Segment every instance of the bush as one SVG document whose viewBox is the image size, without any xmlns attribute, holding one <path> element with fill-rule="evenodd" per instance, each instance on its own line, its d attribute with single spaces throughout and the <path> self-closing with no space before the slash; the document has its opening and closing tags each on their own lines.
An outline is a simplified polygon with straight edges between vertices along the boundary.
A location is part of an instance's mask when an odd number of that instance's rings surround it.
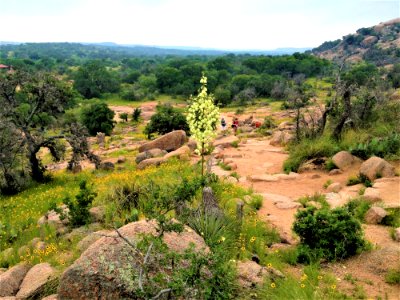
<svg viewBox="0 0 400 300">
<path fill-rule="evenodd" d="M 345 208 L 337 208 L 332 210 L 326 209 L 317 210 L 316 208 L 312 207 L 296 213 L 296 220 L 293 226 L 293 231 L 300 237 L 299 254 L 299 262 L 309 262 L 323 258 L 329 261 L 346 258 L 356 254 L 365 247 L 366 243 L 363 238 L 363 232 L 360 224 Z"/>
<path fill-rule="evenodd" d="M 142 112 L 141 108 L 135 108 L 132 114 L 132 119 L 134 122 L 138 122 Z"/>
<path fill-rule="evenodd" d="M 332 140 L 328 138 L 321 138 L 317 139 L 306 139 L 301 141 L 300 143 L 291 145 L 289 149 L 290 154 L 288 159 L 284 163 L 284 172 L 296 172 L 302 164 L 308 160 L 315 158 L 325 157 L 329 157 L 333 155 L 338 152 L 339 148 L 337 144 Z"/>
<path fill-rule="evenodd" d="M 84 180 L 79 183 L 80 190 L 78 194 L 76 195 L 75 200 L 72 200 L 68 197 L 64 198 L 63 203 L 68 206 L 69 211 L 66 215 L 58 209 L 53 207 L 57 212 L 61 213 L 61 218 L 65 218 L 68 217 L 71 227 L 78 227 L 90 223 L 91 219 L 89 211 L 89 208 L 97 194 L 87 187 L 87 182 Z"/>
<path fill-rule="evenodd" d="M 157 112 L 152 116 L 150 121 L 145 128 L 144 132 L 150 139 L 153 133 L 157 133 L 162 135 L 175 130 L 184 130 L 189 135 L 189 128 L 184 115 L 178 110 L 174 108 L 171 105 L 167 104 L 165 105 L 158 105 L 156 108 Z"/>
<path fill-rule="evenodd" d="M 122 113 L 119 115 L 120 119 L 121 119 L 126 122 L 128 121 L 128 114 L 126 113 Z"/>
<path fill-rule="evenodd" d="M 394 270 L 389 270 L 385 277 L 385 281 L 390 284 L 400 284 L 400 270 L 396 270 L 392 269 Z"/>
<path fill-rule="evenodd" d="M 348 202 L 345 206 L 345 207 L 349 212 L 350 214 L 356 218 L 361 222 L 363 222 L 366 213 L 369 209 L 371 207 L 371 203 L 365 200 L 359 199 L 355 199 Z"/>
<path fill-rule="evenodd" d="M 357 144 L 354 148 L 350 148 L 349 150 L 352 154 L 365 160 L 372 156 L 377 156 L 383 158 L 387 156 L 395 156 L 400 157 L 400 134 L 393 133 L 383 138 L 372 138 L 369 142 L 361 143 Z"/>
<path fill-rule="evenodd" d="M 82 122 L 87 128 L 89 132 L 92 136 L 96 135 L 98 132 L 102 132 L 106 134 L 106 135 L 110 135 L 116 123 L 113 120 L 115 113 L 108 107 L 106 103 L 97 102 L 92 104 L 89 106 L 84 108 L 82 112 Z"/>
<path fill-rule="evenodd" d="M 256 196 L 258 197 L 253 197 L 251 201 L 249 203 L 250 206 L 256 210 L 259 210 L 262 206 L 263 202 L 263 198 L 260 196 Z"/>
</svg>

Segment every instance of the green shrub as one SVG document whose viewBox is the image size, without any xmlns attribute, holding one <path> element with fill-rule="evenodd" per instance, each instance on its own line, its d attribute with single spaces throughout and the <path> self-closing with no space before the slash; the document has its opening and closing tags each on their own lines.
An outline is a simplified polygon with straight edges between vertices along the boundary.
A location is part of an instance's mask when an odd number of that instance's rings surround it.
<svg viewBox="0 0 400 300">
<path fill-rule="evenodd" d="M 110 135 L 114 127 L 115 123 L 113 120 L 115 113 L 110 109 L 109 109 L 106 103 L 96 102 L 87 107 L 84 108 L 82 112 L 82 122 L 86 127 L 91 135 L 93 136 L 100 132 L 107 134 L 105 135 Z"/>
<path fill-rule="evenodd" d="M 132 114 L 132 119 L 134 122 L 138 122 L 142 112 L 141 108 L 135 108 Z"/>
<path fill-rule="evenodd" d="M 185 116 L 178 110 L 174 108 L 171 105 L 167 104 L 165 105 L 158 105 L 156 108 L 156 113 L 152 116 L 150 121 L 145 128 L 144 132 L 150 139 L 153 133 L 157 133 L 162 135 L 175 130 L 184 130 L 189 135 L 189 128 Z"/>
<path fill-rule="evenodd" d="M 389 270 L 385 277 L 385 281 L 389 284 L 400 284 L 400 270 L 396 270 L 392 269 L 394 270 Z"/>
<path fill-rule="evenodd" d="M 400 208 L 387 208 L 386 210 L 388 213 L 389 214 L 385 217 L 383 219 L 381 223 L 381 224 L 389 226 L 396 228 L 400 227 Z"/>
<path fill-rule="evenodd" d="M 357 184 L 361 183 L 361 179 L 357 176 L 352 176 L 350 177 L 349 177 L 346 183 L 347 186 L 357 185 Z"/>
<path fill-rule="evenodd" d="M 128 114 L 126 113 L 123 113 L 119 114 L 120 119 L 121 119 L 126 122 L 128 121 Z"/>
<path fill-rule="evenodd" d="M 232 147 L 237 148 L 238 148 L 239 144 L 239 142 L 237 141 L 233 141 L 231 144 Z"/>
<path fill-rule="evenodd" d="M 332 210 L 326 209 L 317 210 L 316 208 L 310 207 L 298 212 L 293 227 L 293 231 L 300 237 L 299 254 L 299 262 L 309 262 L 323 258 L 329 261 L 346 258 L 354 255 L 364 248 L 366 244 L 363 238 L 363 232 L 360 224 L 345 208 L 337 208 Z"/>
<path fill-rule="evenodd" d="M 324 183 L 323 188 L 326 189 L 327 189 L 329 185 L 330 185 L 334 182 L 330 179 L 329 179 Z"/>
<path fill-rule="evenodd" d="M 337 169 L 337 167 L 334 163 L 332 159 L 328 159 L 325 164 L 325 166 L 326 170 L 330 171 L 334 169 Z"/>
<path fill-rule="evenodd" d="M 321 206 L 321 208 L 329 208 L 330 206 L 326 199 L 325 195 L 317 193 L 309 197 L 308 195 L 300 198 L 297 201 L 303 205 L 303 207 L 313 206 L 309 203 L 312 202 L 319 203 Z"/>
<path fill-rule="evenodd" d="M 388 156 L 392 156 L 399 157 L 400 153 L 400 134 L 396 133 L 389 133 L 387 136 L 379 138 L 375 137 L 368 141 L 364 143 L 358 143 L 355 147 L 348 149 L 352 154 L 365 160 L 372 156 L 384 157 Z"/>
<path fill-rule="evenodd" d="M 79 183 L 80 192 L 76 195 L 75 200 L 72 200 L 68 197 L 64 198 L 63 203 L 68 207 L 69 211 L 65 214 L 57 208 L 52 207 L 61 214 L 61 218 L 67 217 L 69 220 L 69 224 L 73 227 L 78 227 L 90 223 L 91 219 L 89 209 L 93 201 L 97 194 L 90 189 L 92 188 L 87 187 L 87 182 L 84 180 Z"/>
<path fill-rule="evenodd" d="M 296 172 L 302 164 L 308 160 L 315 158 L 325 157 L 329 157 L 333 155 L 338 152 L 339 148 L 337 144 L 332 140 L 328 138 L 325 137 L 313 140 L 307 139 L 302 140 L 300 143 L 294 144 L 289 147 L 289 157 L 284 163 L 284 172 Z"/>
<path fill-rule="evenodd" d="M 249 203 L 250 206 L 256 210 L 259 210 L 262 206 L 263 202 L 263 198 L 260 196 L 255 196 L 257 197 L 253 197 Z"/>
<path fill-rule="evenodd" d="M 372 205 L 367 201 L 362 199 L 355 199 L 350 201 L 345 205 L 345 207 L 349 212 L 349 213 L 361 222 L 363 222 L 366 213 Z"/>
</svg>

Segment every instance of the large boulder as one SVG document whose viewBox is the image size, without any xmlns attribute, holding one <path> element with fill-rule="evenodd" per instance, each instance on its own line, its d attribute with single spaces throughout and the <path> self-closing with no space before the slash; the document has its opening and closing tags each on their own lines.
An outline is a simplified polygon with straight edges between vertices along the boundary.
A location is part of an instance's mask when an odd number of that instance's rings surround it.
<svg viewBox="0 0 400 300">
<path fill-rule="evenodd" d="M 150 158 L 142 161 L 137 165 L 137 169 L 142 170 L 146 168 L 146 167 L 153 166 L 158 166 L 165 162 L 166 160 L 165 158 L 161 157 L 157 157 L 153 158 Z"/>
<path fill-rule="evenodd" d="M 143 257 L 137 254 L 125 241 L 118 237 L 117 233 L 113 233 L 101 238 L 89 247 L 73 265 L 66 269 L 61 278 L 58 293 L 59 299 L 113 299 L 132 298 L 132 296 L 138 288 L 138 273 Z M 183 233 L 179 233 L 170 232 L 164 233 L 163 239 L 169 249 L 182 254 L 190 245 L 194 245 L 194 250 L 199 251 L 204 250 L 209 251 L 203 239 L 192 230 L 185 226 Z M 131 223 L 119 229 L 120 234 L 132 242 L 139 239 L 140 235 L 147 234 L 156 235 L 156 221 L 142 221 Z"/>
<path fill-rule="evenodd" d="M 388 214 L 385 209 L 381 208 L 382 207 L 372 206 L 367 212 L 365 216 L 365 222 L 369 224 L 379 224 L 382 220 Z"/>
<path fill-rule="evenodd" d="M 177 130 L 166 134 L 154 140 L 144 144 L 139 147 L 139 152 L 143 152 L 152 149 L 157 148 L 163 150 L 169 151 L 173 151 L 181 147 L 186 141 L 186 135 L 185 131 L 181 130 Z"/>
<path fill-rule="evenodd" d="M 138 165 L 141 161 L 151 158 L 160 157 L 162 157 L 169 152 L 156 148 L 145 151 L 138 154 L 135 160 Z"/>
<path fill-rule="evenodd" d="M 393 166 L 383 159 L 378 157 L 372 157 L 367 160 L 368 161 L 363 162 L 361 166 L 359 171 L 360 175 L 367 177 L 370 181 L 374 180 L 379 177 L 391 177 L 395 176 L 395 169 Z"/>
<path fill-rule="evenodd" d="M 42 263 L 32 267 L 26 275 L 22 282 L 19 290 L 16 296 L 19 299 L 25 299 L 36 296 L 38 293 L 42 292 L 46 284 L 51 278 L 55 274 L 55 270 L 47 263 Z"/>
<path fill-rule="evenodd" d="M 190 153 L 191 152 L 190 148 L 186 145 L 185 145 L 171 152 L 170 152 L 164 156 L 164 159 L 168 159 L 172 157 L 175 157 L 181 159 L 189 159 Z"/>
<path fill-rule="evenodd" d="M 22 263 L 15 266 L 0 275 L 0 297 L 13 296 L 15 296 L 24 278 L 29 270 L 31 266 L 27 265 L 29 264 Z"/>
<path fill-rule="evenodd" d="M 346 151 L 341 151 L 337 153 L 332 157 L 332 160 L 336 167 L 337 167 L 341 170 L 345 170 L 347 169 L 356 162 L 359 161 L 359 160 L 350 153 Z"/>
<path fill-rule="evenodd" d="M 270 141 L 270 145 L 275 146 L 284 146 L 288 144 L 294 140 L 294 138 L 295 138 L 293 134 L 287 131 L 282 131 L 278 130 L 273 133 L 273 134 Z"/>
</svg>

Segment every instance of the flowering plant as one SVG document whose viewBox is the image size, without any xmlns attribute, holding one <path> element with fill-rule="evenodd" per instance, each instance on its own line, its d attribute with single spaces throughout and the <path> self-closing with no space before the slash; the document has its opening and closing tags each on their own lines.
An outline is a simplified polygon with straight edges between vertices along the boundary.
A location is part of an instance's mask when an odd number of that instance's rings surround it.
<svg viewBox="0 0 400 300">
<path fill-rule="evenodd" d="M 208 151 L 216 134 L 216 128 L 219 117 L 219 108 L 214 105 L 214 98 L 211 94 L 207 94 L 207 77 L 203 74 L 200 81 L 201 87 L 197 96 L 190 98 L 190 105 L 188 109 L 187 120 L 192 137 L 197 143 L 196 153 L 202 156 L 202 176 L 204 172 L 204 156 Z"/>
</svg>

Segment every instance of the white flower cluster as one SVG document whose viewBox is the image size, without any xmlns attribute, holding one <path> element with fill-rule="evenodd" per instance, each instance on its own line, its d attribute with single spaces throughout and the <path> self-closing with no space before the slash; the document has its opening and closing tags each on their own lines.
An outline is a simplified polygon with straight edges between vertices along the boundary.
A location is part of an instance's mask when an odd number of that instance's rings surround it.
<svg viewBox="0 0 400 300">
<path fill-rule="evenodd" d="M 213 96 L 207 94 L 207 77 L 203 75 L 200 81 L 202 85 L 198 95 L 194 97 L 191 97 L 191 104 L 188 110 L 187 119 L 192 137 L 198 144 L 197 154 L 204 154 L 209 148 L 217 133 L 216 129 L 219 119 L 219 108 L 214 105 L 214 100 Z"/>
</svg>

